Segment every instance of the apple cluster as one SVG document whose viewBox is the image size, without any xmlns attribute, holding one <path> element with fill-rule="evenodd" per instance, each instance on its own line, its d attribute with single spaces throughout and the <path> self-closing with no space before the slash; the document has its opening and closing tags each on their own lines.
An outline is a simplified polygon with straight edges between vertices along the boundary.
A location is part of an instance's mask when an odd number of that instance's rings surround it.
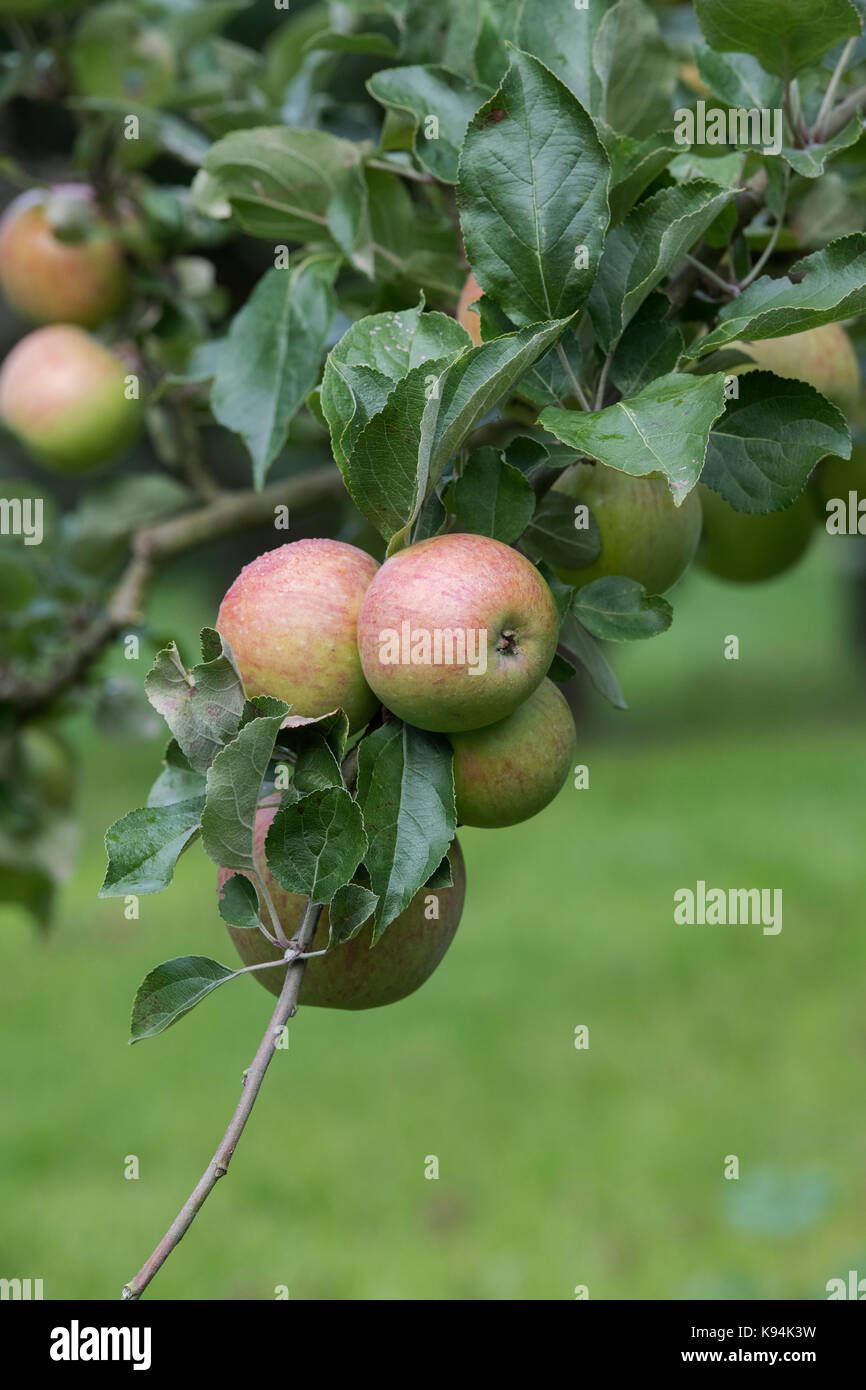
<svg viewBox="0 0 866 1390">
<path fill-rule="evenodd" d="M 679 507 L 675 505 L 667 482 L 662 476 L 635 476 L 589 461 L 581 461 L 563 473 L 553 487 L 588 508 L 599 528 L 602 553 L 592 565 L 576 570 L 556 570 L 560 578 L 577 589 L 606 576 L 624 575 L 642 584 L 649 594 L 664 594 L 678 582 L 693 562 L 715 577 L 737 583 L 759 582 L 779 576 L 803 558 L 825 516 L 829 498 L 847 497 L 851 487 L 866 494 L 866 460 L 857 449 L 851 462 L 827 457 L 818 467 L 809 486 L 788 509 L 764 514 L 737 511 L 719 494 L 700 482 Z M 840 324 L 832 323 L 781 338 L 731 344 L 731 348 L 750 360 L 730 369 L 733 377 L 758 370 L 809 383 L 851 419 L 859 406 L 861 388 L 858 358 L 850 337 Z M 484 290 L 470 272 L 458 305 L 457 317 L 477 347 L 482 341 L 479 305 Z"/>
<path fill-rule="evenodd" d="M 78 474 L 115 462 L 132 446 L 142 427 L 142 409 L 136 393 L 127 392 L 127 367 L 93 332 L 120 315 L 130 299 L 129 275 L 121 239 L 97 207 L 92 188 L 83 184 L 65 184 L 24 193 L 12 202 L 0 222 L 0 289 L 12 309 L 27 323 L 41 325 L 21 339 L 6 358 L 0 371 L 0 420 L 37 462 L 57 473 Z"/>
<path fill-rule="evenodd" d="M 558 643 L 559 617 L 551 590 L 535 566 L 519 551 L 486 536 L 446 533 L 410 546 L 378 565 L 366 552 L 332 539 L 303 539 L 262 554 L 242 571 L 221 603 L 216 627 L 231 647 L 248 694 L 278 697 L 292 706 L 291 719 L 319 717 L 339 707 L 357 734 L 374 719 L 398 719 L 449 739 L 452 746 L 457 823 L 492 828 L 514 825 L 543 810 L 565 783 L 577 752 L 575 726 L 567 701 L 547 675 Z M 457 929 L 465 890 L 463 859 L 456 839 L 449 852 L 452 886 L 439 890 L 439 918 L 427 920 L 423 888 L 371 952 L 370 926 L 351 941 L 309 961 L 300 1001 L 354 1009 L 392 1001 L 414 990 L 435 969 Z M 277 808 L 261 805 L 254 835 L 258 864 L 289 940 L 299 922 L 305 900 L 283 890 L 268 871 L 263 844 Z M 273 946 L 261 933 L 229 928 L 246 964 L 278 959 Z M 320 921 L 314 951 L 328 945 L 327 911 Z M 257 977 L 277 994 L 281 983 L 267 970 Z"/>
</svg>

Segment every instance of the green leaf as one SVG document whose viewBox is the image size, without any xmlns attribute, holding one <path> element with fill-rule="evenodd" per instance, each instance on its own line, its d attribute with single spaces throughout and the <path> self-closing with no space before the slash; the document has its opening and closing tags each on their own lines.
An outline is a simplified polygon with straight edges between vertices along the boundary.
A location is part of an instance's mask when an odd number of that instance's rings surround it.
<svg viewBox="0 0 866 1390">
<path fill-rule="evenodd" d="M 457 183 L 459 158 L 470 119 L 489 95 L 488 89 L 477 86 L 442 67 L 428 66 L 409 66 L 389 69 L 375 74 L 369 78 L 366 85 L 372 96 L 387 108 L 410 113 L 415 127 L 413 149 L 420 164 L 439 181 L 452 184 Z M 432 115 L 438 123 L 436 137 L 428 138 L 423 127 Z"/>
<path fill-rule="evenodd" d="M 721 375 L 698 377 L 673 373 L 655 380 L 635 396 L 597 412 L 564 411 L 552 407 L 543 412 L 538 423 L 568 444 L 602 463 L 639 477 L 658 472 L 667 479 L 676 504 L 680 504 L 696 483 L 704 465 L 710 432 L 714 423 L 725 410 L 725 378 Z"/>
<path fill-rule="evenodd" d="M 592 47 L 592 64 L 601 84 L 601 114 L 608 125 L 617 131 L 643 136 L 653 134 L 669 117 L 677 72 L 676 62 L 661 33 L 656 15 L 642 0 L 619 0 L 603 15 Z"/>
<path fill-rule="evenodd" d="M 616 708 L 624 710 L 628 707 L 618 682 L 596 641 L 584 627 L 572 611 L 564 619 L 560 635 L 560 644 L 577 665 L 585 670 L 598 692 Z"/>
<path fill-rule="evenodd" d="M 543 441 L 529 436 L 516 436 L 507 446 L 504 452 L 505 461 L 509 463 L 530 478 L 539 470 L 548 467 L 563 469 L 576 462 L 580 455 L 579 451 L 571 450 L 550 437 Z"/>
<path fill-rule="evenodd" d="M 258 895 L 252 881 L 243 874 L 237 873 L 226 880 L 219 893 L 218 907 L 221 918 L 228 924 L 240 929 L 258 929 L 260 925 L 260 909 Z"/>
<path fill-rule="evenodd" d="M 445 737 L 422 731 L 394 720 L 385 724 L 361 742 L 358 761 L 358 801 L 363 810 L 369 845 L 365 860 L 373 889 L 379 896 L 374 933 L 374 942 L 405 908 L 441 862 L 455 836 L 456 824 L 451 745 Z"/>
<path fill-rule="evenodd" d="M 219 752 L 208 770 L 205 808 L 201 819 L 203 848 L 215 864 L 226 869 L 256 871 L 253 844 L 255 822 L 262 782 L 272 756 L 277 735 L 289 708 L 284 702 L 266 697 L 260 704 L 267 712 L 245 724 L 232 742 Z"/>
<path fill-rule="evenodd" d="M 630 136 L 618 136 L 612 133 L 606 144 L 611 163 L 611 185 L 609 197 L 612 227 L 622 221 L 645 190 L 669 164 L 682 147 L 677 144 L 672 128 L 655 132 L 639 142 Z"/>
<path fill-rule="evenodd" d="M 305 732 L 306 736 L 298 752 L 292 784 L 296 793 L 301 795 L 331 787 L 340 787 L 344 785 L 340 764 L 325 735 L 321 730 L 313 728 Z"/>
<path fill-rule="evenodd" d="M 817 178 L 824 173 L 826 164 L 835 154 L 856 144 L 863 133 L 864 125 L 862 118 L 855 115 L 848 124 L 828 141 L 808 146 L 802 149 L 786 146 L 782 150 L 783 157 L 799 175 L 812 179 Z"/>
<path fill-rule="evenodd" d="M 336 460 L 342 469 L 352 452 L 356 439 L 370 419 L 383 409 L 393 388 L 413 368 L 428 362 L 447 361 L 472 345 L 469 336 L 450 316 L 436 312 L 423 313 L 420 305 L 414 309 L 370 315 L 354 323 L 331 351 L 326 363 L 321 396 L 321 406 L 330 430 Z"/>
<path fill-rule="evenodd" d="M 496 448 L 486 447 L 473 452 L 462 472 L 449 491 L 447 502 L 454 515 L 454 530 L 490 536 L 508 545 L 517 540 L 531 519 L 535 506 L 535 497 L 532 487 L 520 471 L 504 462 Z"/>
<path fill-rule="evenodd" d="M 204 160 L 205 179 L 196 178 L 192 191 L 198 205 L 214 216 L 219 200 L 225 202 L 246 232 L 278 244 L 286 242 L 329 241 L 361 270 L 369 272 L 372 263 L 368 234 L 368 204 L 361 146 L 322 131 L 293 129 L 281 126 L 235 131 L 213 144 Z"/>
<path fill-rule="evenodd" d="M 583 568 L 597 560 L 601 552 L 601 539 L 597 523 L 590 514 L 588 527 L 580 530 L 576 525 L 575 506 L 574 499 L 561 492 L 548 491 L 541 500 L 531 522 L 524 534 L 522 544 L 525 551 L 535 560 L 541 559 L 551 565 L 571 569 Z"/>
<path fill-rule="evenodd" d="M 426 881 L 423 887 L 429 890 L 436 890 L 453 886 L 453 876 L 450 859 L 446 855 L 438 866 Z"/>
<path fill-rule="evenodd" d="M 306 53 L 317 50 L 323 50 L 342 53 L 363 54 L 386 57 L 398 57 L 398 48 L 387 35 L 374 32 L 365 32 L 349 34 L 323 32 L 311 36 L 303 46 L 302 52 Z"/>
<path fill-rule="evenodd" d="M 270 269 L 259 281 L 247 302 L 234 318 L 220 358 L 211 393 L 211 407 L 218 422 L 243 438 L 253 462 L 255 487 L 262 487 L 269 467 L 285 445 L 289 424 L 318 380 L 320 363 L 335 307 L 333 285 L 339 263 L 330 258 L 314 258 L 291 270 Z"/>
<path fill-rule="evenodd" d="M 812 0 L 708 0 L 695 0 L 695 12 L 703 34 L 712 48 L 720 51 L 753 54 L 767 72 L 793 78 L 804 68 L 816 65 L 829 50 L 846 39 L 861 34 L 861 24 L 856 8 L 849 0 L 822 0 L 818 6 Z"/>
<path fill-rule="evenodd" d="M 455 361 L 427 362 L 413 369 L 393 389 L 384 408 L 370 420 L 358 437 L 343 475 L 354 502 L 387 540 L 402 538 L 452 457 L 481 418 L 486 415 L 562 332 L 564 321 L 524 329 L 462 353 Z"/>
<path fill-rule="evenodd" d="M 333 945 L 340 945 L 355 937 L 373 914 L 379 901 L 377 895 L 361 885 L 350 883 L 337 890 L 329 906 L 329 923 Z"/>
<path fill-rule="evenodd" d="M 234 737 L 240 724 L 246 701 L 242 680 L 229 645 L 212 629 L 204 629 L 202 635 L 203 662 L 187 673 L 175 643 L 158 653 L 153 667 L 145 679 L 145 692 L 153 707 L 162 715 L 194 771 L 205 773 L 219 750 Z"/>
<path fill-rule="evenodd" d="M 648 596 L 643 586 L 631 579 L 621 576 L 602 577 L 581 588 L 575 595 L 572 610 L 574 615 L 593 636 L 601 640 L 628 641 L 649 638 L 667 630 L 673 620 L 673 609 L 665 599 L 659 596 Z"/>
<path fill-rule="evenodd" d="M 763 275 L 719 313 L 716 329 L 692 345 L 688 355 L 696 358 L 741 339 L 753 341 L 785 336 L 866 312 L 866 234 L 859 232 L 840 238 L 796 263 L 790 271 L 799 278 L 795 284 L 787 275 L 775 279 Z"/>
<path fill-rule="evenodd" d="M 547 673 L 547 678 L 556 683 L 562 684 L 571 681 L 577 673 L 577 668 L 561 654 L 556 652 Z"/>
<path fill-rule="evenodd" d="M 163 760 L 163 770 L 153 785 L 148 797 L 148 806 L 163 806 L 205 795 L 205 779 L 204 775 L 192 769 L 188 760 L 181 750 L 176 740 L 172 739 L 166 749 Z"/>
<path fill-rule="evenodd" d="M 114 480 L 104 480 L 99 487 L 83 494 L 77 509 L 67 516 L 64 538 L 66 550 L 75 565 L 90 573 L 123 553 L 126 538 L 134 531 L 182 510 L 195 501 L 193 494 L 176 480 L 164 474 L 141 473 Z"/>
<path fill-rule="evenodd" d="M 287 891 L 308 896 L 313 903 L 329 903 L 339 889 L 350 882 L 367 850 L 367 840 L 361 808 L 343 787 L 332 787 L 310 793 L 296 801 L 281 805 L 274 818 L 266 839 L 266 856 L 270 872 Z"/>
<path fill-rule="evenodd" d="M 227 980 L 235 977 L 238 973 L 209 958 L 201 956 L 184 956 L 163 963 L 148 974 L 139 986 L 133 1005 L 129 1043 L 133 1043 L 159 1034 L 178 1021 L 206 996 Z"/>
<path fill-rule="evenodd" d="M 585 301 L 595 278 L 608 221 L 608 159 L 589 116 L 569 90 L 534 57 L 516 50 L 502 85 L 471 121 L 460 160 L 458 200 L 467 255 L 480 284 L 517 326 L 571 316 Z"/>
<path fill-rule="evenodd" d="M 106 833 L 105 841 L 108 863 L 105 878 L 99 892 L 100 899 L 134 894 L 143 895 L 162 891 L 170 884 L 178 858 L 198 834 L 204 805 L 204 797 L 198 796 L 191 799 L 166 805 L 143 808 L 130 812 L 112 825 Z"/>
<path fill-rule="evenodd" d="M 698 44 L 695 49 L 695 60 L 701 79 L 727 108 L 742 109 L 773 110 L 779 106 L 782 98 L 782 84 L 777 76 L 770 75 L 755 57 L 743 52 L 736 52 L 724 57 L 710 48 Z"/>
<path fill-rule="evenodd" d="M 717 184 L 707 181 L 694 181 L 663 189 L 637 206 L 622 223 L 611 231 L 606 242 L 597 278 L 589 298 L 589 311 L 602 347 L 607 350 L 616 342 L 644 300 L 665 279 L 711 224 L 733 196 L 733 190 L 721 190 Z"/>
<path fill-rule="evenodd" d="M 524 3 L 505 5 L 506 13 L 515 17 L 516 22 L 500 24 L 502 36 L 535 56 L 555 73 L 594 117 L 601 114 L 601 84 L 592 64 L 592 53 L 595 37 L 606 11 L 614 0 L 593 0 L 583 9 L 578 9 L 572 0 L 544 0 L 543 4 Z"/>
<path fill-rule="evenodd" d="M 621 337 L 611 361 L 610 378 L 625 397 L 635 395 L 657 378 L 673 372 L 685 346 L 684 334 L 678 324 L 666 322 L 670 304 L 662 293 L 653 293 L 638 310 Z"/>
<path fill-rule="evenodd" d="M 712 430 L 702 480 L 739 511 L 767 513 L 785 509 L 799 496 L 816 464 L 827 455 L 851 458 L 851 439 L 849 427 L 841 411 L 810 385 L 796 380 L 779 378 L 767 371 L 750 372 L 738 378 L 739 399 L 729 400 L 724 416 Z"/>
</svg>

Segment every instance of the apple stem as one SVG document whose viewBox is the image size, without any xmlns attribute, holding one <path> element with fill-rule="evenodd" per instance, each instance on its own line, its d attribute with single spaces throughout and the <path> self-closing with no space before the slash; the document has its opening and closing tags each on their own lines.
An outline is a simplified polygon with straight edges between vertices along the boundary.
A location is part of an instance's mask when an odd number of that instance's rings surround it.
<svg viewBox="0 0 866 1390">
<path fill-rule="evenodd" d="M 226 1175 L 230 1162 L 250 1115 L 266 1072 L 287 1023 L 296 1012 L 298 996 L 306 964 L 304 954 L 314 937 L 322 907 L 308 902 L 301 922 L 291 944 L 297 953 L 287 966 L 285 978 L 278 1001 L 253 1061 L 244 1074 L 242 1094 L 228 1127 L 208 1167 L 165 1235 L 138 1273 L 123 1287 L 123 1300 L 137 1300 L 184 1236 L 219 1179 Z"/>
</svg>

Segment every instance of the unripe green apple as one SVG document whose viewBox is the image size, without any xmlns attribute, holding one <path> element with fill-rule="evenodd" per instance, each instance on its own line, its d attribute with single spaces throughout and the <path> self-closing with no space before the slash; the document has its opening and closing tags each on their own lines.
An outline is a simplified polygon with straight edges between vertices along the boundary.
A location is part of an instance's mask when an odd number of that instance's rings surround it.
<svg viewBox="0 0 866 1390">
<path fill-rule="evenodd" d="M 30 725 L 23 730 L 20 737 L 20 750 L 24 790 L 49 811 L 64 812 L 69 810 L 73 801 L 75 782 L 73 763 L 67 749 L 52 733 L 36 725 Z"/>
<path fill-rule="evenodd" d="M 470 272 L 465 284 L 458 303 L 457 320 L 469 334 L 475 346 L 482 344 L 480 317 L 476 310 L 469 307 L 483 296 L 483 291 L 474 275 Z"/>
<path fill-rule="evenodd" d="M 368 922 L 356 937 L 307 962 L 299 996 L 299 1004 L 346 1009 L 364 1009 L 397 1002 L 421 986 L 437 968 L 453 939 L 461 917 L 465 894 L 465 866 L 459 843 L 454 840 L 448 853 L 453 882 L 451 888 L 421 889 L 403 913 L 393 920 L 372 948 L 372 922 Z M 265 837 L 276 812 L 276 807 L 259 809 L 255 833 L 255 861 L 263 875 L 285 935 L 290 941 L 299 925 L 307 898 L 285 891 L 268 872 L 264 850 Z M 282 953 L 256 929 L 227 928 L 245 966 L 280 959 Z M 280 994 L 285 972 L 277 968 L 253 972 L 253 978 L 276 996 Z M 310 951 L 323 951 L 329 946 L 329 911 L 323 908 Z M 231 873 L 221 868 L 218 875 L 219 890 Z"/>
<path fill-rule="evenodd" d="M 540 684 L 550 666 L 558 639 L 559 619 L 551 590 L 533 564 L 516 550 L 493 539 L 476 534 L 445 534 L 421 542 L 391 556 L 377 573 L 364 596 L 358 619 L 358 643 L 363 671 L 370 686 L 386 707 L 404 721 L 426 730 L 448 732 L 478 728 L 509 716 Z"/>
<path fill-rule="evenodd" d="M 137 106 L 161 106 L 170 98 L 177 78 L 177 61 L 173 47 L 163 31 L 144 23 L 135 5 L 120 3 L 97 6 L 81 19 L 76 30 L 70 54 L 71 66 L 78 94 L 85 97 L 109 99 Z"/>
<path fill-rule="evenodd" d="M 731 374 L 739 375 L 756 370 L 767 370 L 780 377 L 800 380 L 812 385 L 849 416 L 856 410 L 860 394 L 860 379 L 858 359 L 851 340 L 841 324 L 832 323 L 785 337 L 750 342 L 733 342 L 730 347 L 748 354 L 754 360 L 754 364 L 742 364 L 731 369 Z"/>
<path fill-rule="evenodd" d="M 826 519 L 826 506 L 829 501 L 841 499 L 847 502 L 850 491 L 856 492 L 861 500 L 866 498 L 866 445 L 860 444 L 853 447 L 851 460 L 846 460 L 833 455 L 821 461 L 813 476 L 813 486 L 818 502 L 818 512 L 821 519 Z"/>
<path fill-rule="evenodd" d="M 19 341 L 0 367 L 0 419 L 36 459 L 55 471 L 72 474 L 85 472 L 116 460 L 133 444 L 142 424 L 141 401 L 126 398 L 126 368 L 115 356 L 80 327 L 56 325 L 37 330 Z"/>
<path fill-rule="evenodd" d="M 24 318 L 39 323 L 65 323 L 94 328 L 120 311 L 128 297 L 129 281 L 122 248 L 106 223 L 92 213 L 93 195 L 88 185 L 61 185 L 49 191 L 33 190 L 13 200 L 0 222 L 0 287 L 11 307 Z M 51 202 L 58 206 L 67 203 L 72 214 L 79 204 L 83 221 L 89 223 L 81 240 L 67 241 L 56 236 L 50 220 Z"/>
<path fill-rule="evenodd" d="M 458 824 L 497 829 L 519 823 L 542 811 L 562 788 L 576 757 L 576 733 L 571 711 L 562 693 L 550 679 L 545 679 L 521 706 L 509 717 L 480 729 L 449 735 L 454 751 L 454 775 Z"/>
<path fill-rule="evenodd" d="M 815 528 L 813 506 L 807 493 L 801 494 L 789 509 L 766 514 L 745 513 L 735 510 L 718 493 L 700 484 L 705 527 L 697 560 L 701 567 L 718 577 L 737 582 L 755 582 L 772 578 L 788 569 L 802 557 L 810 544 Z"/>
<path fill-rule="evenodd" d="M 361 600 L 379 565 L 371 556 L 356 547 L 330 539 L 302 539 L 262 554 L 243 569 L 226 594 L 219 611 L 217 628 L 232 648 L 249 695 L 266 694 L 287 701 L 292 707 L 292 714 L 314 718 L 342 707 L 354 731 L 368 722 L 379 703 L 364 678 L 357 648 L 356 627 Z"/>
<path fill-rule="evenodd" d="M 636 477 L 604 465 L 585 462 L 570 467 L 553 486 L 588 507 L 599 527 L 602 552 L 592 565 L 576 570 L 557 569 L 560 579 L 578 588 L 604 576 L 625 576 L 641 583 L 650 594 L 663 594 L 679 580 L 694 558 L 701 532 L 701 505 L 694 489 L 677 508 L 666 479 L 652 476 Z"/>
</svg>

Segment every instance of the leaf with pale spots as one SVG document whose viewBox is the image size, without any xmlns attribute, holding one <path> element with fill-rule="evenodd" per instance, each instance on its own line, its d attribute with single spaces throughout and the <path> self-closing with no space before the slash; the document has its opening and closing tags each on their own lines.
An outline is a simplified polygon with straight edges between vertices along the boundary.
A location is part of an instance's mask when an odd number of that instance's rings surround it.
<svg viewBox="0 0 866 1390">
<path fill-rule="evenodd" d="M 667 478 L 675 503 L 680 504 L 697 481 L 703 467 L 712 426 L 725 410 L 725 378 L 721 374 L 702 377 L 671 373 L 652 382 L 638 394 L 601 411 L 583 412 L 547 408 L 540 417 L 539 424 L 571 447 L 577 448 L 597 461 L 637 477 L 658 473 Z"/>
<path fill-rule="evenodd" d="M 217 752 L 237 734 L 246 703 L 242 679 L 229 644 L 214 630 L 205 628 L 201 635 L 203 662 L 187 672 L 175 643 L 158 653 L 153 667 L 145 679 L 145 691 L 151 704 L 165 719 L 180 748 L 195 772 L 206 773 Z"/>
<path fill-rule="evenodd" d="M 161 891 L 170 884 L 178 858 L 198 835 L 205 801 L 204 797 L 198 796 L 191 799 L 134 810 L 115 822 L 106 833 L 105 842 L 108 860 L 105 878 L 99 892 L 101 898 L 121 897 L 131 894 L 149 894 Z"/>
</svg>

